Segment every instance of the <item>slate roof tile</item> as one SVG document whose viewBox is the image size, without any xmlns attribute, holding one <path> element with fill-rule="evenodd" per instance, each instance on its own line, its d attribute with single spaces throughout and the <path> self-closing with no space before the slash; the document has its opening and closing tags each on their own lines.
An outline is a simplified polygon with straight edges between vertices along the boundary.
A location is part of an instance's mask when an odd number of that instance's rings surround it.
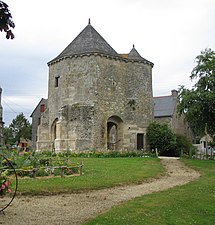
<svg viewBox="0 0 215 225">
<path fill-rule="evenodd" d="M 155 97 L 153 98 L 154 102 L 154 117 L 162 117 L 173 116 L 174 113 L 176 109 L 177 98 L 173 96 L 163 96 L 161 97 Z"/>
<path fill-rule="evenodd" d="M 75 55 L 79 55 L 89 53 L 99 53 L 108 55 L 113 56 L 119 56 L 118 54 L 105 40 L 93 27 L 90 23 L 80 32 L 80 33 L 61 53 L 54 59 L 52 61 L 65 57 L 67 57 Z"/>
</svg>

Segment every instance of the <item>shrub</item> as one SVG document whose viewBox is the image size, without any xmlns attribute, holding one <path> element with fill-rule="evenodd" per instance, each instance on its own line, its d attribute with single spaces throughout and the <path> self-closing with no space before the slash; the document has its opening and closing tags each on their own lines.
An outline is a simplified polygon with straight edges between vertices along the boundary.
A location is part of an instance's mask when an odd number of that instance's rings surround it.
<svg viewBox="0 0 215 225">
<path fill-rule="evenodd" d="M 47 158 L 43 158 L 39 160 L 40 165 L 43 166 L 48 166 L 50 164 L 50 160 Z"/>
<path fill-rule="evenodd" d="M 186 155 L 190 157 L 194 154 L 195 154 L 195 149 L 190 140 L 185 136 L 180 134 L 176 134 L 176 149 L 175 151 L 177 156 L 181 156 Z"/>
<path fill-rule="evenodd" d="M 147 131 L 147 136 L 146 134 L 148 144 L 150 145 L 151 150 L 153 149 L 157 149 L 160 155 L 175 156 L 175 152 L 174 150 L 176 143 L 176 138 L 174 134 L 167 124 L 162 124 L 154 121 L 148 126 Z"/>
</svg>

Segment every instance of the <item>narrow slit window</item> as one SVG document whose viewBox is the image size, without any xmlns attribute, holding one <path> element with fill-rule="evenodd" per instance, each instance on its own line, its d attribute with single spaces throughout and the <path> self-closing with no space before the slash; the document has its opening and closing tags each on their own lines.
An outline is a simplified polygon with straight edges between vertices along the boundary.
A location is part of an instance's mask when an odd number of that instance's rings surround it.
<svg viewBox="0 0 215 225">
<path fill-rule="evenodd" d="M 58 87 L 59 85 L 59 80 L 60 76 L 56 76 L 58 77 L 55 77 L 55 87 Z"/>
</svg>

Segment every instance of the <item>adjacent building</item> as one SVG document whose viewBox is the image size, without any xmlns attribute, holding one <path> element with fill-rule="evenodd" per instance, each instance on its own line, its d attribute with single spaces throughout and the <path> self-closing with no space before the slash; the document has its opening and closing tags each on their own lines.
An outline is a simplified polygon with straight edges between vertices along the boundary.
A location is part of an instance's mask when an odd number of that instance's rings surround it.
<svg viewBox="0 0 215 225">
<path fill-rule="evenodd" d="M 177 102 L 178 92 L 175 90 L 171 90 L 171 95 L 154 97 L 154 117 L 155 121 L 157 121 L 161 123 L 166 123 L 171 128 L 174 133 L 183 135 L 185 136 L 193 142 L 194 140 L 194 136 L 192 131 L 185 119 L 183 115 L 179 115 L 177 111 Z"/>
<path fill-rule="evenodd" d="M 36 149 L 37 135 L 38 137 L 37 132 L 38 126 L 39 126 L 41 122 L 41 118 L 43 114 L 47 108 L 48 103 L 47 99 L 42 98 L 32 113 L 30 117 L 32 117 L 32 145 L 33 149 Z"/>
</svg>

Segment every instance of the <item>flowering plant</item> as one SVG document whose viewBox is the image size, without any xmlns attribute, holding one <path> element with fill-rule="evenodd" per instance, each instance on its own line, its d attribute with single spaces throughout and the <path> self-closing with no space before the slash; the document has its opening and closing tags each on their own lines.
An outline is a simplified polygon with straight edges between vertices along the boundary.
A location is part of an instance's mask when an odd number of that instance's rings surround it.
<svg viewBox="0 0 215 225">
<path fill-rule="evenodd" d="M 8 175 L 8 171 L 6 170 L 0 174 L 0 196 L 3 196 L 7 194 L 5 193 L 10 193 L 11 191 L 10 187 L 9 186 L 9 180 L 7 176 Z"/>
</svg>

